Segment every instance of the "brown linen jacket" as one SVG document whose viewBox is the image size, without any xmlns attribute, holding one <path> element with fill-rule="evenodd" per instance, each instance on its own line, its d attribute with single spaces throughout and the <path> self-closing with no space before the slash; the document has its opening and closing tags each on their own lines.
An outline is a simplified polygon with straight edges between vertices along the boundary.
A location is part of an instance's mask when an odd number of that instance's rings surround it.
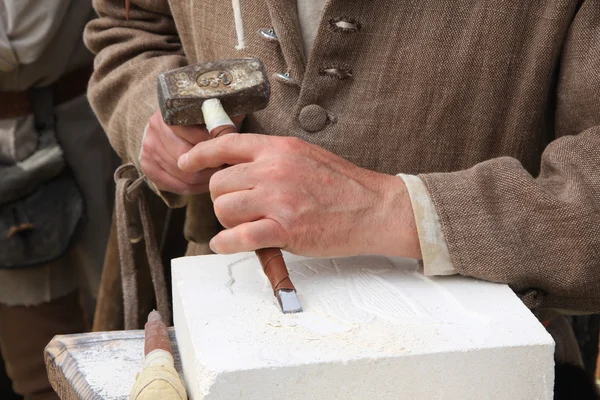
<svg viewBox="0 0 600 400">
<path fill-rule="evenodd" d="M 129 21 L 125 17 L 124 0 L 94 0 L 100 18 L 87 25 L 86 44 L 97 54 L 96 70 L 90 85 L 89 97 L 117 152 L 137 164 L 144 127 L 157 107 L 156 78 L 161 71 L 208 60 L 255 56 L 262 60 L 273 77 L 270 107 L 247 117 L 243 131 L 296 136 L 330 150 L 363 167 L 390 174 L 421 174 L 438 212 L 454 266 L 463 275 L 510 284 L 529 307 L 547 307 L 599 312 L 600 304 L 600 0 L 460 0 L 454 1 L 328 0 L 309 58 L 304 59 L 294 0 L 261 0 L 241 2 L 245 47 L 236 49 L 239 40 L 231 2 L 223 0 L 184 1 L 132 0 Z M 279 40 L 268 40 L 259 30 L 273 27 Z M 336 24 L 340 19 L 351 24 Z"/>
</svg>

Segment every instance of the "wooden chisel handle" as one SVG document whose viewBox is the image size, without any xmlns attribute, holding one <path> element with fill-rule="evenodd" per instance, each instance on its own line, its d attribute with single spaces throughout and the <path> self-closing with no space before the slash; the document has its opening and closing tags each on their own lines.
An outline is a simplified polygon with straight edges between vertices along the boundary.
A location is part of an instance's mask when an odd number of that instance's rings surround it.
<svg viewBox="0 0 600 400">
<path fill-rule="evenodd" d="M 296 290 L 289 276 L 288 270 L 283 257 L 281 250 L 277 248 L 266 248 L 256 250 L 255 252 L 267 277 L 271 284 L 274 294 L 279 290 L 285 289 L 290 290 Z M 226 134 L 238 133 L 236 127 L 232 125 L 222 125 L 214 128 L 210 131 L 209 135 L 212 139 Z"/>
<path fill-rule="evenodd" d="M 157 311 L 153 311 L 149 313 L 147 322 L 145 325 L 145 336 L 144 355 L 147 355 L 153 351 L 158 349 L 166 351 L 171 354 L 173 353 L 170 340 L 166 326 L 162 319 L 161 314 Z"/>
</svg>

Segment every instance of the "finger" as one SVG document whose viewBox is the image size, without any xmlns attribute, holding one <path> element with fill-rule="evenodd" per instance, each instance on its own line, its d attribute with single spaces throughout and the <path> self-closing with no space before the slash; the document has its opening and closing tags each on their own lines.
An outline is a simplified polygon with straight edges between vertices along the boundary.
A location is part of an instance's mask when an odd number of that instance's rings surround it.
<svg viewBox="0 0 600 400">
<path fill-rule="evenodd" d="M 180 138 L 185 140 L 193 145 L 203 141 L 208 140 L 209 136 L 205 125 L 164 125 L 171 129 L 174 134 Z"/>
<path fill-rule="evenodd" d="M 159 190 L 185 195 L 206 193 L 208 190 L 208 184 L 191 185 L 184 182 L 171 175 L 157 163 L 146 163 L 142 166 L 146 175 Z"/>
<path fill-rule="evenodd" d="M 184 173 L 178 169 L 173 158 L 166 152 L 157 135 L 145 135 L 140 156 L 140 160 L 141 168 L 144 173 L 160 190 L 171 191 L 177 193 L 206 193 L 208 188 L 208 183 L 214 170 L 210 170 L 197 175 L 192 174 L 188 174 L 185 179 L 180 176 Z"/>
<path fill-rule="evenodd" d="M 177 135 L 171 130 L 169 126 L 162 124 L 164 125 L 160 126 L 161 132 L 159 136 L 162 145 L 170 156 L 176 160 L 183 154 L 184 154 L 191 150 L 195 144 L 187 141 Z"/>
<path fill-rule="evenodd" d="M 266 202 L 260 198 L 260 194 L 253 190 L 243 190 L 223 195 L 215 199 L 213 204 L 215 213 L 220 223 L 226 228 L 232 228 L 244 223 L 256 221 L 262 218 L 266 215 Z"/>
<path fill-rule="evenodd" d="M 222 231 L 211 240 L 209 244 L 211 249 L 216 253 L 223 254 L 231 254 L 241 252 L 254 251 L 258 249 L 271 247 L 284 248 L 287 241 L 286 234 L 280 224 L 273 220 L 269 219 L 260 219 L 260 220 L 239 225 L 233 228 Z"/>
<path fill-rule="evenodd" d="M 144 136 L 143 144 L 151 144 L 154 152 L 167 152 L 176 160 L 183 154 L 189 151 L 193 146 L 193 144 L 177 136 L 163 121 L 160 112 L 156 112 L 151 118 Z"/>
<path fill-rule="evenodd" d="M 276 138 L 263 135 L 246 134 L 242 135 L 226 135 L 207 141 L 199 143 L 187 153 L 181 156 L 178 160 L 178 164 L 179 168 L 185 171 L 191 172 L 207 168 L 214 168 L 226 164 L 233 165 L 252 161 L 261 151 L 269 146 Z"/>
<path fill-rule="evenodd" d="M 214 200 L 223 195 L 229 193 L 244 190 L 249 190 L 254 188 L 258 184 L 256 177 L 249 171 L 251 164 L 249 163 L 244 163 L 231 166 L 220 170 L 214 173 L 210 179 L 209 186 L 211 197 Z"/>
<path fill-rule="evenodd" d="M 185 183 L 191 185 L 208 185 L 212 175 L 220 170 L 220 168 L 211 169 L 207 169 L 195 172 L 185 172 L 180 170 L 176 164 L 176 160 L 168 154 L 156 154 L 155 157 L 158 163 L 168 174 Z"/>
</svg>

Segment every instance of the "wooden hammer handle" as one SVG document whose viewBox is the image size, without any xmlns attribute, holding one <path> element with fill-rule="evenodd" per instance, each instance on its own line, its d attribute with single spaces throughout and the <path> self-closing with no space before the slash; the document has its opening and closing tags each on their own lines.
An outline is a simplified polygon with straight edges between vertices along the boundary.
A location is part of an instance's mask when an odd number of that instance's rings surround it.
<svg viewBox="0 0 600 400">
<path fill-rule="evenodd" d="M 290 290 L 296 290 L 289 276 L 288 270 L 283 257 L 281 250 L 277 248 L 265 248 L 256 250 L 255 252 L 267 277 L 271 284 L 274 293 L 281 289 Z M 212 139 L 226 134 L 238 133 L 236 127 L 232 125 L 222 125 L 212 129 L 209 135 Z"/>
</svg>

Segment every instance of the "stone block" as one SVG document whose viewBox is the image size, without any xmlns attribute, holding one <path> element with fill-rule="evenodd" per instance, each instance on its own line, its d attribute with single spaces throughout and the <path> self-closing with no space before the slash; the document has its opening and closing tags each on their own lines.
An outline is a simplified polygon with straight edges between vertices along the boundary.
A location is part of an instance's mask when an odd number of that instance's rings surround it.
<svg viewBox="0 0 600 400">
<path fill-rule="evenodd" d="M 189 395 L 194 400 L 273 399 L 358 399 L 459 400 L 505 399 L 516 400 L 553 399 L 553 340 L 533 315 L 507 286 L 461 277 L 424 277 L 417 261 L 373 256 L 331 259 L 309 259 L 284 253 L 305 312 L 291 315 L 282 314 L 254 253 L 215 255 L 173 259 L 173 285 L 175 330 Z"/>
</svg>

